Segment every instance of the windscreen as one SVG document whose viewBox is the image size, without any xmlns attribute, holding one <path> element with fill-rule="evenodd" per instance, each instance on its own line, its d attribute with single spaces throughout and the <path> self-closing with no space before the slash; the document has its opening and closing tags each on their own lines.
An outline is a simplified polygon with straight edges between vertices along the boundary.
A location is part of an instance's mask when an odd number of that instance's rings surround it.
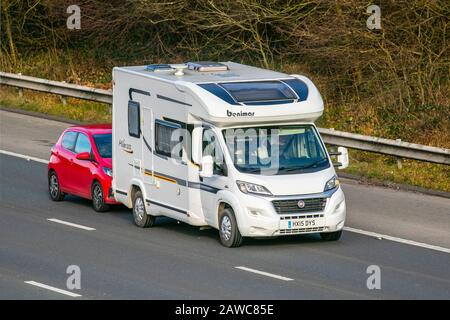
<svg viewBox="0 0 450 320">
<path fill-rule="evenodd" d="M 306 172 L 312 172 L 322 170 L 330 166 L 328 158 L 323 146 L 314 127 L 310 125 L 292 125 L 287 126 L 253 127 L 238 129 L 226 129 L 222 131 L 231 157 L 235 166 L 239 171 L 247 173 L 266 174 L 292 174 Z"/>
<path fill-rule="evenodd" d="M 103 158 L 111 158 L 112 156 L 112 134 L 99 134 L 93 136 L 99 155 Z"/>
</svg>

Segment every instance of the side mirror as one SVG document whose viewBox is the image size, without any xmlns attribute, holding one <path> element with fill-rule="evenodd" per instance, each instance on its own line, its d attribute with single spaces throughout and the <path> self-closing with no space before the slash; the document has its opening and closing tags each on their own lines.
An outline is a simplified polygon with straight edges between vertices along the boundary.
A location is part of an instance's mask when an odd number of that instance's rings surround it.
<svg viewBox="0 0 450 320">
<path fill-rule="evenodd" d="M 192 132 L 191 144 L 192 146 L 192 160 L 197 164 L 201 164 L 202 162 L 202 145 L 203 127 L 199 126 L 200 127 L 195 127 Z"/>
<path fill-rule="evenodd" d="M 76 155 L 76 159 L 81 160 L 91 160 L 91 154 L 88 152 L 82 152 Z"/>
<path fill-rule="evenodd" d="M 202 159 L 201 163 L 201 167 L 202 169 L 199 174 L 201 178 L 208 178 L 213 176 L 213 172 L 214 160 L 212 156 L 204 156 Z"/>
<path fill-rule="evenodd" d="M 343 147 L 338 147 L 338 152 L 337 161 L 341 164 L 337 167 L 341 170 L 347 168 L 349 164 L 349 159 L 348 152 L 347 148 Z"/>
</svg>

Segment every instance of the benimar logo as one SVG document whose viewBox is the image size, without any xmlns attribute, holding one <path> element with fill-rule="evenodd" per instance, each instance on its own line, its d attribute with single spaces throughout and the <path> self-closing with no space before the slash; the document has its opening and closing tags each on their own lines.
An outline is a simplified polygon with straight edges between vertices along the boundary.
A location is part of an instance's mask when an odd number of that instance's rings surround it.
<svg viewBox="0 0 450 320">
<path fill-rule="evenodd" d="M 237 112 L 232 112 L 229 110 L 227 110 L 227 116 L 230 117 L 239 117 L 254 116 L 254 112 L 247 112 L 243 111 Z"/>
</svg>

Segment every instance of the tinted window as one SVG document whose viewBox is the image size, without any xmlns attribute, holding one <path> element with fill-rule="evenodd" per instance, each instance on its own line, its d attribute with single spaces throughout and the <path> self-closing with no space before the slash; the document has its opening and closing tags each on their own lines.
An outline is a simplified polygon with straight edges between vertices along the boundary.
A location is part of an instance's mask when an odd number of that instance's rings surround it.
<svg viewBox="0 0 450 320">
<path fill-rule="evenodd" d="M 110 134 L 101 134 L 99 135 L 95 135 L 93 136 L 99 155 L 103 158 L 111 158 L 112 156 L 112 135 Z"/>
<path fill-rule="evenodd" d="M 175 146 L 180 144 L 183 138 L 179 129 L 182 127 L 178 124 L 160 121 L 156 121 L 155 126 L 155 151 L 158 153 L 168 157 L 173 157 L 181 160 L 182 154 L 182 147 L 175 150 Z M 173 150 L 176 154 L 171 154 Z"/>
<path fill-rule="evenodd" d="M 234 98 L 236 101 L 245 103 L 246 102 L 271 101 L 276 100 L 293 100 L 297 98 L 294 92 L 285 84 L 281 82 L 277 81 L 267 81 L 263 82 L 253 82 L 231 83 L 222 83 L 221 86 L 227 90 Z"/>
<path fill-rule="evenodd" d="M 89 139 L 85 134 L 81 133 L 79 133 L 76 143 L 74 152 L 77 154 L 84 152 L 86 152 L 90 153 L 91 151 L 91 145 Z"/>
<path fill-rule="evenodd" d="M 77 132 L 69 131 L 64 134 L 62 141 L 62 146 L 66 149 L 73 151 L 75 142 L 77 136 Z"/>
<path fill-rule="evenodd" d="M 139 107 L 140 107 L 139 103 L 138 103 L 134 101 L 129 101 L 128 106 L 128 127 L 129 135 L 135 137 L 140 137 L 140 114 Z"/>
</svg>

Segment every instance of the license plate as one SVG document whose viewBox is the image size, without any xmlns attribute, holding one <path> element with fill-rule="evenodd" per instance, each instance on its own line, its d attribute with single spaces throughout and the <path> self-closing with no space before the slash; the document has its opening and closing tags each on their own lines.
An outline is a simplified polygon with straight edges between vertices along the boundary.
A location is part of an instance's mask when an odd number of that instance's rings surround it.
<svg viewBox="0 0 450 320">
<path fill-rule="evenodd" d="M 322 218 L 308 218 L 306 219 L 297 219 L 281 220 L 280 223 L 280 229 L 296 229 L 311 228 L 315 228 L 324 226 L 324 219 Z"/>
</svg>

